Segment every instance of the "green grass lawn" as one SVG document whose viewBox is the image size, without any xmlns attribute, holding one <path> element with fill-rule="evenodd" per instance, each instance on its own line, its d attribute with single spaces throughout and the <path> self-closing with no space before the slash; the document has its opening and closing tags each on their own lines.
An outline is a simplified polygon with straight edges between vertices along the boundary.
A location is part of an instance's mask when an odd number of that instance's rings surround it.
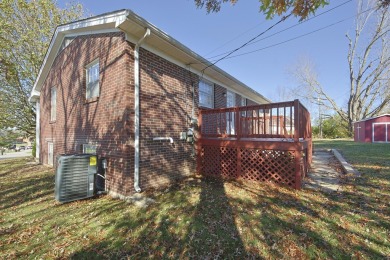
<svg viewBox="0 0 390 260">
<path fill-rule="evenodd" d="M 344 140 L 332 141 L 315 141 L 315 148 L 338 148 L 349 162 L 364 175 L 359 179 L 345 178 L 342 192 L 330 194 L 308 190 L 297 191 L 265 183 L 260 184 L 236 182 L 225 182 L 197 177 L 187 179 L 168 190 L 149 192 L 147 196 L 154 199 L 155 203 L 146 208 L 139 208 L 131 204 L 105 196 L 99 198 L 60 204 L 54 200 L 54 170 L 42 166 L 28 164 L 31 159 L 0 160 L 0 259 L 26 258 L 123 259 L 156 258 L 254 258 L 319 259 L 382 259 L 390 256 L 390 145 L 359 144 Z"/>
</svg>

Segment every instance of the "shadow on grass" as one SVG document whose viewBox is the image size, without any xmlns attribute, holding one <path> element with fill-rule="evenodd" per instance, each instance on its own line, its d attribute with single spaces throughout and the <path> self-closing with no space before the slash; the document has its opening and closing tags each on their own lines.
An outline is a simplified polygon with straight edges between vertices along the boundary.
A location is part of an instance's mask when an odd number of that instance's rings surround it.
<svg viewBox="0 0 390 260">
<path fill-rule="evenodd" d="M 143 258 L 147 257 L 160 258 L 193 258 L 212 259 L 223 257 L 239 258 L 248 256 L 234 220 L 235 214 L 231 207 L 228 199 L 224 190 L 223 182 L 214 179 L 202 180 L 198 179 L 186 184 L 200 190 L 198 200 L 193 202 L 189 193 L 192 189 L 179 189 L 169 192 L 160 205 L 154 205 L 146 209 L 139 209 L 135 216 L 128 214 L 117 220 L 107 237 L 115 237 L 117 233 L 123 239 L 117 239 L 113 242 L 103 241 L 81 250 L 72 255 L 73 259 L 87 258 L 92 255 L 98 258 Z M 110 229 L 107 225 L 105 228 Z"/>
<path fill-rule="evenodd" d="M 9 169 L 1 174 L 0 181 L 2 183 L 0 193 L 0 209 L 3 210 L 8 209 L 47 195 L 53 192 L 52 184 L 54 183 L 54 175 L 48 173 L 40 176 L 32 175 L 29 173 L 34 172 L 39 168 L 43 170 L 41 166 L 26 164 L 27 160 L 23 160 L 18 164 L 9 163 Z M 51 169 L 44 169 L 44 170 L 49 171 Z"/>
<path fill-rule="evenodd" d="M 326 193 L 311 191 L 297 191 L 266 184 L 247 185 L 236 182 L 223 182 L 216 179 L 196 178 L 187 181 L 165 192 L 148 194 L 157 201 L 147 208 L 137 208 L 122 201 L 107 198 L 83 200 L 65 204 L 59 204 L 49 200 L 49 193 L 53 192 L 53 174 L 47 173 L 27 175 L 16 182 L 12 194 L 8 194 L 11 200 L 25 199 L 15 203 L 26 207 L 17 207 L 17 215 L 10 214 L 5 224 L 1 238 L 7 241 L 11 238 L 16 240 L 28 233 L 32 222 L 46 232 L 47 242 L 53 244 L 53 248 L 44 246 L 45 241 L 35 242 L 41 236 L 34 232 L 22 248 L 17 248 L 21 253 L 20 258 L 36 248 L 43 248 L 44 252 L 37 252 L 35 256 L 60 257 L 83 259 L 197 258 L 288 258 L 292 259 L 317 258 L 350 259 L 355 253 L 366 258 L 384 258 L 389 251 L 390 245 L 378 232 L 389 230 L 388 218 L 389 209 L 378 205 L 387 205 L 374 186 L 364 187 L 369 178 L 361 178 L 355 188 L 336 193 Z M 71 247 L 62 255 L 53 255 L 55 245 L 65 245 Z M 14 226 L 9 226 L 16 217 L 23 219 Z M 7 180 L 17 178 L 18 174 L 14 172 Z M 24 187 L 18 192 L 16 187 Z"/>
</svg>

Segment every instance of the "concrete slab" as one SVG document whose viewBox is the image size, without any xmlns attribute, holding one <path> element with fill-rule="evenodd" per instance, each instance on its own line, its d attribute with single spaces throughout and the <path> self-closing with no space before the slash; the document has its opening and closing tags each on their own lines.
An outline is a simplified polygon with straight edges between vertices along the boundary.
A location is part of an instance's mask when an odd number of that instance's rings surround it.
<svg viewBox="0 0 390 260">
<path fill-rule="evenodd" d="M 24 157 L 32 157 L 32 151 L 30 150 L 21 150 L 23 151 L 15 152 L 7 152 L 2 155 L 0 153 L 0 160 L 8 159 L 12 159 Z"/>
<path fill-rule="evenodd" d="M 147 197 L 141 193 L 137 193 L 131 196 L 125 198 L 127 199 L 125 199 L 128 203 L 132 203 L 138 207 L 142 208 L 146 208 L 147 207 L 151 204 L 155 202 L 156 201 L 152 199 Z"/>
<path fill-rule="evenodd" d="M 338 162 L 330 150 L 318 150 L 313 152 L 313 161 L 307 177 L 304 181 L 304 188 L 320 190 L 327 192 L 333 192 L 341 190 L 340 181 L 340 174 L 342 174 L 339 169 Z"/>
</svg>

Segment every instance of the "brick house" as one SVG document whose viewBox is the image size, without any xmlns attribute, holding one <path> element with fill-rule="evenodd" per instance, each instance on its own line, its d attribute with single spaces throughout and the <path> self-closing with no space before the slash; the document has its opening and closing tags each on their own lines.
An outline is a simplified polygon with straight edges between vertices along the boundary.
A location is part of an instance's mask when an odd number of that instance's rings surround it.
<svg viewBox="0 0 390 260">
<path fill-rule="evenodd" d="M 35 83 L 30 100 L 36 104 L 37 118 L 36 138 L 37 142 L 37 153 L 40 163 L 56 166 L 56 156 L 60 154 L 95 152 L 99 156 L 107 158 L 106 189 L 113 194 L 129 195 L 135 191 L 166 185 L 175 180 L 194 173 L 196 168 L 194 143 L 184 135 L 195 128 L 198 108 L 218 108 L 268 103 L 269 101 L 260 94 L 217 67 L 213 66 L 202 72 L 210 63 L 130 10 L 120 10 L 59 26 L 55 32 Z"/>
</svg>

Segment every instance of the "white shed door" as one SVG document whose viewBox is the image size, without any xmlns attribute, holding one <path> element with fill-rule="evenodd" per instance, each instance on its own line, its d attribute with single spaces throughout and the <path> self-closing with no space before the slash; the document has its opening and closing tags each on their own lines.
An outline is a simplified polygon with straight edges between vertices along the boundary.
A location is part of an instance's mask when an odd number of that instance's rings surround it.
<svg viewBox="0 0 390 260">
<path fill-rule="evenodd" d="M 372 142 L 383 142 L 387 143 L 390 142 L 390 123 L 386 123 L 386 122 L 384 123 L 373 123 L 372 126 Z"/>
</svg>

